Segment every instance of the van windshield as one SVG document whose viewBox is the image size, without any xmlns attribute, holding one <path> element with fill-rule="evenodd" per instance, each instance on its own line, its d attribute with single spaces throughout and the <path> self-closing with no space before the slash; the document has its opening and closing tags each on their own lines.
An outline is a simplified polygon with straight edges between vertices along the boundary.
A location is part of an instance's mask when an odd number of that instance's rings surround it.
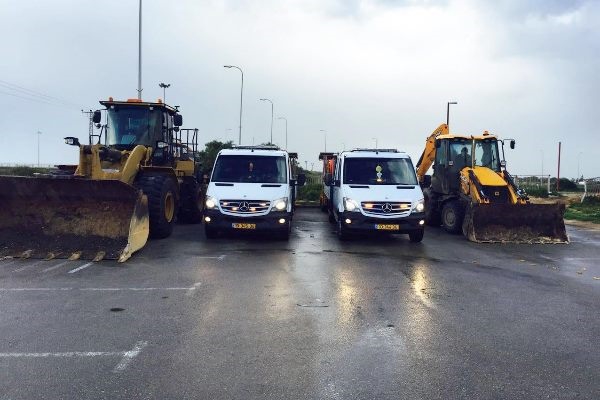
<svg viewBox="0 0 600 400">
<path fill-rule="evenodd" d="M 287 175 L 286 160 L 284 156 L 267 156 L 245 155 L 222 155 L 217 158 L 211 180 L 215 182 L 242 182 L 265 183 L 287 183 Z"/>
<path fill-rule="evenodd" d="M 353 158 L 345 158 L 343 177 L 343 183 L 348 184 L 378 185 L 417 185 L 417 180 L 416 175 L 411 161 L 407 158 Z"/>
</svg>

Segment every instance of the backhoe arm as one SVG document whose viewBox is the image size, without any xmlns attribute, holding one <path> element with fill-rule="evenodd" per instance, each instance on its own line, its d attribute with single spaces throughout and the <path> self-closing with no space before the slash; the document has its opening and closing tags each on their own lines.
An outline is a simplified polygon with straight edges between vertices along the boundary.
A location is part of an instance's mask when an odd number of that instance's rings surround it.
<svg viewBox="0 0 600 400">
<path fill-rule="evenodd" d="M 436 128 L 426 140 L 425 148 L 416 166 L 416 172 L 419 182 L 423 182 L 425 175 L 433 163 L 435 159 L 436 153 L 435 140 L 438 136 L 449 133 L 447 124 L 442 124 Z"/>
</svg>

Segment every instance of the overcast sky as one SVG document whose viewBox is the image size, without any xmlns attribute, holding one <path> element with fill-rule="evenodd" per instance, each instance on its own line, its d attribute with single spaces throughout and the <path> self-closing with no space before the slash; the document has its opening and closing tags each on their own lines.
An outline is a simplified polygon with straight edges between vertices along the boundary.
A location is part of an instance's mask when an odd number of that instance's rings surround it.
<svg viewBox="0 0 600 400">
<path fill-rule="evenodd" d="M 416 163 L 428 134 L 446 119 L 446 102 L 457 101 L 450 111 L 451 131 L 476 135 L 484 130 L 517 140 L 517 148 L 506 153 L 509 171 L 516 174 L 556 174 L 559 140 L 563 144 L 561 176 L 575 177 L 578 170 L 587 177 L 600 177 L 600 143 L 597 116 L 600 112 L 600 1 L 524 0 L 477 1 L 473 0 L 263 0 L 259 1 L 143 0 L 143 98 L 151 101 L 163 96 L 159 82 L 171 83 L 166 95 L 168 104 L 179 105 L 187 128 L 200 128 L 202 144 L 213 139 L 238 141 L 240 72 L 222 65 L 235 64 L 244 70 L 242 144 L 263 143 L 270 139 L 271 105 L 258 99 L 266 97 L 274 102 L 275 117 L 288 118 L 288 150 L 299 152 L 301 163 L 318 168 L 318 153 L 324 150 L 326 136 L 328 152 L 358 147 L 391 147 L 408 152 Z M 0 61 L 0 163 L 37 163 L 37 140 L 39 139 L 41 164 L 77 163 L 77 149 L 63 144 L 63 136 L 76 136 L 87 143 L 88 119 L 79 111 L 100 108 L 99 99 L 137 97 L 137 66 L 138 0 L 53 0 L 0 0 L 0 31 L 2 54 Z M 273 142 L 285 147 L 285 121 L 274 119 Z"/>
</svg>

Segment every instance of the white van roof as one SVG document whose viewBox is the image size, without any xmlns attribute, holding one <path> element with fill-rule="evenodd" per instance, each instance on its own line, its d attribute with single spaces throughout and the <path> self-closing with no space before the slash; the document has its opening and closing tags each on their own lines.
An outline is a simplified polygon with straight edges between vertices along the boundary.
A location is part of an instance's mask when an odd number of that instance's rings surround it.
<svg viewBox="0 0 600 400">
<path fill-rule="evenodd" d="M 401 152 L 395 149 L 373 149 L 359 148 L 348 151 L 344 151 L 339 154 L 345 157 L 360 158 L 370 157 L 389 158 L 411 158 L 405 152 Z"/>
<path fill-rule="evenodd" d="M 219 155 L 246 155 L 269 156 L 283 156 L 288 155 L 288 151 L 282 150 L 275 146 L 237 146 L 230 149 L 222 149 L 219 153 Z"/>
</svg>

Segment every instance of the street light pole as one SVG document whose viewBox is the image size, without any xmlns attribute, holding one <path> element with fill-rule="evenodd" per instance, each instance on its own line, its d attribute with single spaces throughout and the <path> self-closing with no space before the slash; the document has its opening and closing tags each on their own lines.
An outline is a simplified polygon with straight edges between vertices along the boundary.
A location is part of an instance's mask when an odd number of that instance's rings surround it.
<svg viewBox="0 0 600 400">
<path fill-rule="evenodd" d="M 168 88 L 172 85 L 168 84 L 166 84 L 161 82 L 160 84 L 159 82 L 159 87 L 163 88 L 163 103 L 166 104 L 166 88 Z"/>
<path fill-rule="evenodd" d="M 40 137 L 42 133 L 41 131 L 37 131 L 37 138 L 38 136 L 37 143 L 37 166 L 40 167 Z"/>
<path fill-rule="evenodd" d="M 262 98 L 259 100 L 263 101 L 267 101 L 271 103 L 271 111 L 272 111 L 271 116 L 271 120 L 270 137 L 270 144 L 273 144 L 273 137 L 272 133 L 273 127 L 274 107 L 273 103 L 270 99 L 266 98 Z"/>
<path fill-rule="evenodd" d="M 139 21 L 138 44 L 138 99 L 141 100 L 142 88 L 142 0 L 139 0 Z"/>
<path fill-rule="evenodd" d="M 233 65 L 225 65 L 224 68 L 235 68 L 239 70 L 241 74 L 241 80 L 240 101 L 240 106 L 239 127 L 239 132 L 238 145 L 241 145 L 242 120 L 242 115 L 243 97 L 244 75 L 242 70 L 240 67 Z"/>
<path fill-rule="evenodd" d="M 579 181 L 580 177 L 580 157 L 583 153 L 584 152 L 579 152 L 578 156 L 577 169 L 577 174 L 576 181 Z"/>
<path fill-rule="evenodd" d="M 285 133 L 285 149 L 287 152 L 288 146 L 288 123 L 287 118 L 283 117 L 279 117 L 276 119 L 281 119 L 285 120 L 285 128 L 286 126 Z"/>
<path fill-rule="evenodd" d="M 455 105 L 458 103 L 454 101 L 452 102 L 447 102 L 447 119 L 446 124 L 448 127 L 448 132 L 450 132 L 449 127 L 449 113 L 450 105 Z"/>
<path fill-rule="evenodd" d="M 324 152 L 328 151 L 327 150 L 326 148 L 327 140 L 327 131 L 322 129 L 321 128 L 320 132 L 324 132 Z"/>
<path fill-rule="evenodd" d="M 375 142 L 375 149 L 378 149 L 378 139 L 376 138 L 372 138 Z"/>
</svg>

